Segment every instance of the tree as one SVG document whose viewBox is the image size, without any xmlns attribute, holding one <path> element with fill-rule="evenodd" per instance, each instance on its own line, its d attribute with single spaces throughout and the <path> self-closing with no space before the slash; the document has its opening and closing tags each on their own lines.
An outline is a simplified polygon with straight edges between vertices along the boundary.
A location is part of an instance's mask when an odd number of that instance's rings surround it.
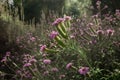
<svg viewBox="0 0 120 80">
<path fill-rule="evenodd" d="M 40 19 L 42 12 L 42 10 L 45 14 L 46 15 L 48 16 L 49 14 L 50 9 L 52 11 L 54 11 L 60 14 L 62 14 L 62 7 L 64 6 L 65 0 L 26 0 L 23 2 L 24 8 L 25 21 L 29 20 L 33 20 L 31 19 L 35 18 L 35 23 L 40 21 Z"/>
</svg>

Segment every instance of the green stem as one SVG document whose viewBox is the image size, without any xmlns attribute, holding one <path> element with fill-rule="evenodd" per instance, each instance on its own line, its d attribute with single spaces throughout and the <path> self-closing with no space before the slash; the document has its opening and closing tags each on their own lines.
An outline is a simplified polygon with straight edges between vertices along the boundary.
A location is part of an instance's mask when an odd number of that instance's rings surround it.
<svg viewBox="0 0 120 80">
<path fill-rule="evenodd" d="M 79 53 L 81 53 L 81 55 L 90 68 L 93 70 L 92 67 L 88 61 L 86 56 L 83 52 L 83 51 L 78 50 Z"/>
</svg>

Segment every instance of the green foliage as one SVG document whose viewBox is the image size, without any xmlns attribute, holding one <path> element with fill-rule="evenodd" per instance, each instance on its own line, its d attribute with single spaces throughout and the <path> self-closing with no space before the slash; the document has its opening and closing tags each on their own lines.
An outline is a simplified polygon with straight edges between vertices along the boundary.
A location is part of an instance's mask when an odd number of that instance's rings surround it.
<svg viewBox="0 0 120 80">
<path fill-rule="evenodd" d="M 82 15 L 87 16 L 91 14 L 91 13 L 89 9 L 90 5 L 91 5 L 91 1 L 89 0 L 66 0 L 65 9 L 66 9 L 66 13 L 71 15 L 72 16 L 76 17 L 80 16 L 84 16 Z"/>
<path fill-rule="evenodd" d="M 34 19 L 35 17 L 35 22 L 39 22 L 40 19 L 42 15 L 41 16 L 42 12 L 44 12 L 46 16 L 50 16 L 49 13 L 51 11 L 59 13 L 57 14 L 62 14 L 62 8 L 64 5 L 64 1 L 66 0 L 59 0 L 61 1 L 57 0 L 48 0 L 50 1 L 46 0 L 33 0 L 29 1 L 27 0 L 23 2 L 24 8 L 25 20 L 29 20 L 27 21 Z M 46 18 L 47 20 L 47 17 Z"/>
<path fill-rule="evenodd" d="M 13 0 L 14 2 L 14 4 L 16 7 L 21 5 L 22 1 L 23 0 Z"/>
</svg>

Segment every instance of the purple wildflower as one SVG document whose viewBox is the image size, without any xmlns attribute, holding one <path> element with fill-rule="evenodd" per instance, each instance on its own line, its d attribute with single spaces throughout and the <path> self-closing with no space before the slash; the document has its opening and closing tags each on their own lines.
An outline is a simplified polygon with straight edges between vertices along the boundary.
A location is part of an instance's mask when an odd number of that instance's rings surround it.
<svg viewBox="0 0 120 80">
<path fill-rule="evenodd" d="M 88 43 L 92 44 L 96 44 L 98 42 L 96 40 L 92 40 Z"/>
<path fill-rule="evenodd" d="M 9 57 L 11 53 L 10 52 L 6 52 L 6 57 Z"/>
<path fill-rule="evenodd" d="M 50 38 L 53 39 L 58 35 L 58 32 L 54 31 L 52 31 L 50 35 Z"/>
<path fill-rule="evenodd" d="M 93 23 L 89 23 L 88 26 L 90 26 L 90 27 L 94 25 Z"/>
<path fill-rule="evenodd" d="M 0 61 L 2 62 L 6 62 L 7 61 L 7 57 L 2 57 L 4 58 Z"/>
<path fill-rule="evenodd" d="M 107 32 L 108 35 L 112 36 L 114 34 L 114 30 L 110 29 L 108 29 Z"/>
<path fill-rule="evenodd" d="M 22 73 L 21 70 L 17 70 L 16 73 L 17 74 L 21 74 Z"/>
<path fill-rule="evenodd" d="M 42 53 L 42 57 L 46 57 L 48 55 L 44 53 L 43 55 Z"/>
<path fill-rule="evenodd" d="M 117 9 L 115 15 L 120 17 L 120 10 Z"/>
<path fill-rule="evenodd" d="M 58 72 L 58 69 L 56 68 L 52 68 L 51 71 L 54 72 Z"/>
<path fill-rule="evenodd" d="M 33 59 L 28 60 L 30 61 L 28 62 L 33 63 L 37 62 L 37 60 L 33 58 Z"/>
<path fill-rule="evenodd" d="M 32 73 L 31 75 L 30 71 L 24 71 L 24 77 L 27 78 L 31 79 L 32 77 Z"/>
<path fill-rule="evenodd" d="M 66 69 L 70 69 L 72 67 L 73 63 L 69 63 L 66 65 Z"/>
<path fill-rule="evenodd" d="M 74 35 L 70 35 L 70 38 L 73 39 L 76 37 Z"/>
<path fill-rule="evenodd" d="M 31 63 L 26 63 L 26 65 L 25 63 L 23 67 L 28 67 L 32 65 Z"/>
<path fill-rule="evenodd" d="M 25 54 L 23 60 L 23 65 L 24 63 L 23 67 L 28 67 L 32 65 L 33 63 L 37 62 L 37 61 L 34 56 L 28 55 L 30 54 Z"/>
<path fill-rule="evenodd" d="M 97 33 L 99 35 L 104 34 L 104 31 L 102 30 L 98 30 Z"/>
<path fill-rule="evenodd" d="M 55 20 L 52 24 L 53 26 L 57 26 L 59 23 L 64 22 L 64 18 L 59 18 Z"/>
<path fill-rule="evenodd" d="M 31 37 L 30 39 L 33 43 L 36 39 L 35 37 Z"/>
<path fill-rule="evenodd" d="M 59 76 L 59 79 L 65 78 L 65 75 L 63 74 Z"/>
<path fill-rule="evenodd" d="M 64 16 L 64 19 L 66 20 L 70 20 L 73 19 L 69 16 Z"/>
<path fill-rule="evenodd" d="M 45 76 L 49 74 L 49 71 L 46 71 L 42 74 Z"/>
<path fill-rule="evenodd" d="M 83 67 L 78 70 L 78 72 L 82 75 L 86 75 L 89 71 L 89 67 Z"/>
<path fill-rule="evenodd" d="M 6 54 L 1 61 L 2 62 L 6 62 L 7 61 L 7 57 L 9 57 L 11 53 L 10 52 L 6 52 Z"/>
<path fill-rule="evenodd" d="M 43 62 L 45 64 L 51 64 L 51 60 L 49 59 L 44 59 Z"/>
<path fill-rule="evenodd" d="M 42 52 L 46 49 L 46 45 L 42 45 L 40 48 L 40 52 L 41 50 Z"/>
<path fill-rule="evenodd" d="M 25 77 L 28 79 L 32 79 L 32 77 L 33 77 L 31 73 L 27 73 L 29 74 L 25 74 Z"/>
<path fill-rule="evenodd" d="M 98 0 L 96 3 L 97 6 L 98 4 L 98 7 L 101 3 L 102 2 Z"/>
</svg>

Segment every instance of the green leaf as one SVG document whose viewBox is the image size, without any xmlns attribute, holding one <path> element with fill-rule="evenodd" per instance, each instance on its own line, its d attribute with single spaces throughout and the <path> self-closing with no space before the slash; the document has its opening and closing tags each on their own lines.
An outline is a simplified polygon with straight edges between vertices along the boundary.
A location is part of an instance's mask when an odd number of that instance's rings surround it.
<svg viewBox="0 0 120 80">
<path fill-rule="evenodd" d="M 63 44 L 63 42 L 58 35 L 55 39 L 57 42 L 62 48 L 66 46 L 64 42 Z"/>
<path fill-rule="evenodd" d="M 67 35 L 62 29 L 60 25 L 58 25 L 57 27 L 58 33 L 59 31 L 60 36 L 66 39 L 68 38 Z"/>
</svg>

